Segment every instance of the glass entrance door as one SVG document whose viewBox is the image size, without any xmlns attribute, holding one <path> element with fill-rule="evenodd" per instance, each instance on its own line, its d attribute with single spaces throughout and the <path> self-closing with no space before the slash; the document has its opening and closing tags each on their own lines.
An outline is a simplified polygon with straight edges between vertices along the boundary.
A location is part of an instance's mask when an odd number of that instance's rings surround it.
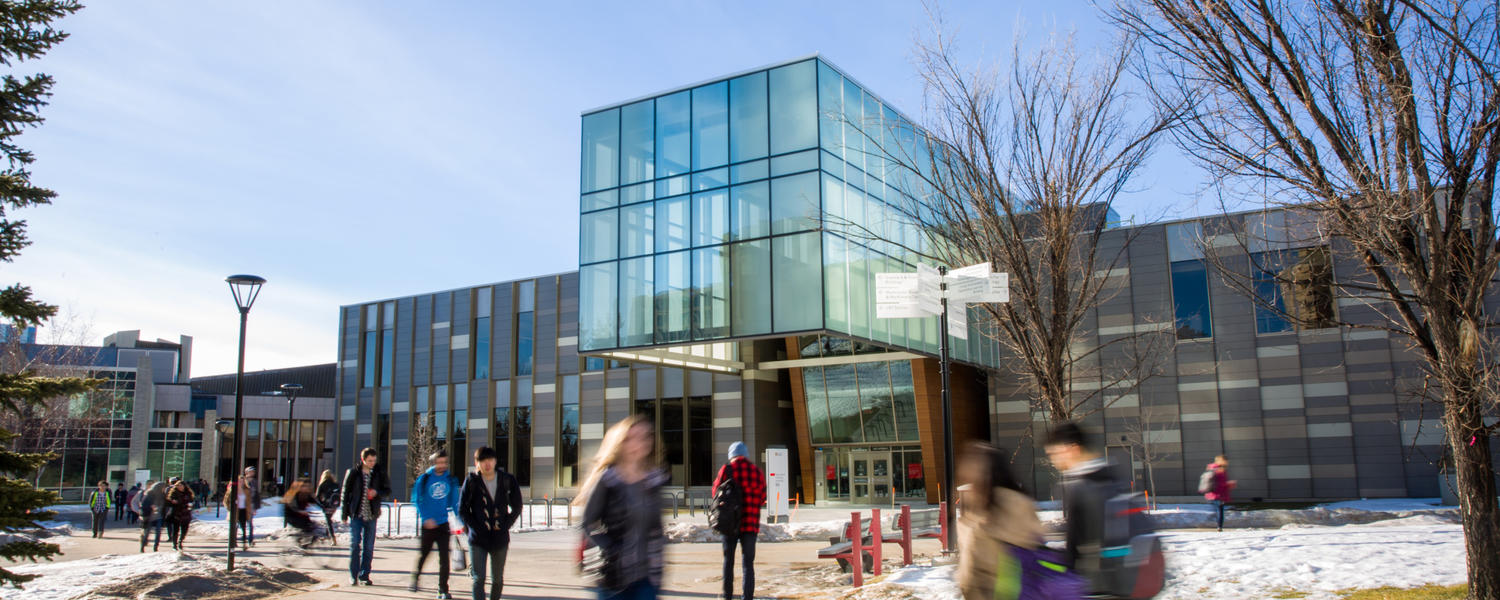
<svg viewBox="0 0 1500 600">
<path fill-rule="evenodd" d="M 890 451 L 854 451 L 849 454 L 851 475 L 850 482 L 850 502 L 857 504 L 889 504 L 892 500 L 892 457 Z"/>
</svg>

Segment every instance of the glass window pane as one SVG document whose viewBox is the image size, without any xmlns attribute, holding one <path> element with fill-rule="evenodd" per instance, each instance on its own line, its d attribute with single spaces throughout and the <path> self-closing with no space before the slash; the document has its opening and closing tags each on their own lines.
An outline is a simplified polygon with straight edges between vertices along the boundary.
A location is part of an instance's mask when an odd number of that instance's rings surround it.
<svg viewBox="0 0 1500 600">
<path fill-rule="evenodd" d="M 689 90 L 656 99 L 656 176 L 660 178 L 684 174 L 689 171 L 691 150 L 691 102 Z"/>
<path fill-rule="evenodd" d="M 615 347 L 617 338 L 616 262 L 609 262 L 581 267 L 580 272 L 580 327 L 579 342 L 581 350 L 589 350 Z"/>
<path fill-rule="evenodd" d="M 869 442 L 888 442 L 897 440 L 895 420 L 891 399 L 891 390 L 888 363 L 883 362 L 857 364 L 857 369 L 861 409 L 863 415 L 865 440 Z"/>
<path fill-rule="evenodd" d="M 581 211 L 585 212 L 613 207 L 617 204 L 618 190 L 614 189 L 583 195 L 581 198 Z"/>
<path fill-rule="evenodd" d="M 797 235 L 773 238 L 773 323 L 777 332 L 788 332 L 821 328 L 823 303 L 816 300 L 821 295 L 822 263 L 818 233 L 805 233 Z"/>
<path fill-rule="evenodd" d="M 690 298 L 689 290 L 690 282 L 689 255 L 686 251 L 659 255 L 656 259 L 656 328 L 655 337 L 656 343 L 683 341 L 688 340 L 689 330 Z"/>
<path fill-rule="evenodd" d="M 648 256 L 641 258 L 621 261 L 619 277 L 620 290 L 619 295 L 620 307 L 619 312 L 621 320 L 619 342 L 622 347 L 648 345 L 652 343 L 654 305 L 654 277 L 653 258 Z"/>
<path fill-rule="evenodd" d="M 701 246 L 719 244 L 727 241 L 729 231 L 728 190 L 718 190 L 711 192 L 697 194 L 692 197 L 693 235 L 693 246 Z"/>
<path fill-rule="evenodd" d="M 812 443 L 830 443 L 832 439 L 829 427 L 829 415 L 822 367 L 803 368 L 804 388 L 804 394 L 806 398 L 810 435 Z"/>
<path fill-rule="evenodd" d="M 654 179 L 654 148 L 655 108 L 653 100 L 646 100 L 621 108 L 621 185 L 647 181 Z"/>
<path fill-rule="evenodd" d="M 689 198 L 685 196 L 656 201 L 656 220 L 655 251 L 659 253 L 687 248 L 689 244 Z"/>
<path fill-rule="evenodd" d="M 728 164 L 729 127 L 728 82 L 721 82 L 692 90 L 693 148 L 693 169 L 698 170 Z"/>
<path fill-rule="evenodd" d="M 835 156 L 841 159 L 845 158 L 844 145 L 844 130 L 842 122 L 845 113 L 843 77 L 820 60 L 818 64 L 818 109 L 820 144 L 822 148 L 829 151 Z"/>
<path fill-rule="evenodd" d="M 772 158 L 770 167 L 772 176 L 776 176 L 818 169 L 818 153 L 815 149 L 798 153 L 779 156 Z"/>
<path fill-rule="evenodd" d="M 772 208 L 771 212 L 773 233 L 778 234 L 810 230 L 818 227 L 819 193 L 819 179 L 816 171 L 772 180 L 771 185 Z"/>
<path fill-rule="evenodd" d="M 693 251 L 692 307 L 693 315 L 693 339 L 698 340 L 724 337 L 729 334 L 728 264 L 726 247 L 718 246 Z"/>
<path fill-rule="evenodd" d="M 839 236 L 829 234 L 824 236 L 824 296 L 826 316 L 826 326 L 833 331 L 850 332 L 848 283 L 849 273 L 848 242 Z"/>
<path fill-rule="evenodd" d="M 530 311 L 534 310 L 535 298 L 535 280 L 528 280 L 519 283 L 517 286 L 518 290 L 517 311 Z"/>
<path fill-rule="evenodd" d="M 737 186 L 730 189 L 731 232 L 730 238 L 736 240 L 764 237 L 770 234 L 770 206 L 769 183 L 764 180 L 750 184 Z"/>
<path fill-rule="evenodd" d="M 654 203 L 644 203 L 628 206 L 620 209 L 620 257 L 627 258 L 649 254 L 654 251 L 654 241 L 655 226 L 653 218 L 654 210 Z"/>
<path fill-rule="evenodd" d="M 382 332 L 381 351 L 381 368 L 380 383 L 381 387 L 391 387 L 394 373 L 394 329 L 384 329 Z"/>
<path fill-rule="evenodd" d="M 1281 254 L 1269 252 L 1252 255 L 1252 268 L 1254 272 L 1254 287 L 1260 301 L 1256 302 L 1255 308 L 1257 332 L 1262 334 L 1292 331 L 1295 326 L 1284 317 L 1286 309 L 1284 292 L 1277 281 L 1277 275 L 1282 269 Z M 1262 302 L 1272 305 L 1262 307 Z"/>
<path fill-rule="evenodd" d="M 588 192 L 613 187 L 618 184 L 619 109 L 613 109 L 584 116 L 582 122 L 582 174 L 581 191 Z"/>
<path fill-rule="evenodd" d="M 655 198 L 655 187 L 654 183 L 642 183 L 619 189 L 620 195 L 619 204 L 624 205 L 651 200 Z"/>
<path fill-rule="evenodd" d="M 364 347 L 361 358 L 363 362 L 362 387 L 374 387 L 376 383 L 376 375 L 378 360 L 377 346 L 378 334 L 374 331 L 369 331 L 365 332 Z"/>
<path fill-rule="evenodd" d="M 769 163 L 765 160 L 757 160 L 750 162 L 741 164 L 731 167 L 731 183 L 739 184 L 748 181 L 760 180 L 768 177 L 769 170 Z"/>
<path fill-rule="evenodd" d="M 856 365 L 837 365 L 823 367 L 827 391 L 833 443 L 859 443 L 864 441 L 860 416 L 860 401 L 856 384 Z"/>
<path fill-rule="evenodd" d="M 1212 323 L 1208 292 L 1207 271 L 1204 263 L 1199 259 L 1171 263 L 1172 289 L 1178 339 L 1212 338 Z"/>
<path fill-rule="evenodd" d="M 812 147 L 817 144 L 817 113 L 816 68 L 812 60 L 771 70 L 769 75 L 770 99 L 770 132 L 771 154 L 778 154 Z"/>
<path fill-rule="evenodd" d="M 767 96 L 766 92 L 767 75 L 764 71 L 734 79 L 730 83 L 731 136 L 730 153 L 730 162 L 737 162 L 766 156 L 768 145 Z"/>
<path fill-rule="evenodd" d="M 844 82 L 844 117 L 843 121 L 844 137 L 844 158 L 852 167 L 863 170 L 864 162 L 864 141 L 861 129 L 864 120 L 862 93 L 859 87 L 847 78 Z M 863 182 L 855 181 L 859 184 L 863 186 Z"/>
<path fill-rule="evenodd" d="M 515 375 L 528 375 L 532 373 L 533 367 L 534 331 L 535 321 L 533 312 L 529 311 L 517 314 L 516 334 Z"/>
<path fill-rule="evenodd" d="M 906 361 L 891 362 L 890 369 L 894 409 L 899 439 L 903 441 L 915 441 L 919 439 L 917 414 L 915 406 L 914 388 L 911 363 Z"/>
<path fill-rule="evenodd" d="M 613 209 L 581 215 L 580 248 L 580 262 L 591 263 L 614 259 L 616 255 L 618 226 L 617 221 L 618 211 Z"/>
<path fill-rule="evenodd" d="M 732 324 L 733 336 L 769 333 L 771 329 L 771 312 L 770 241 L 765 239 L 755 241 L 732 244 L 730 257 L 734 280 L 740 284 L 731 288 Z"/>
<path fill-rule="evenodd" d="M 729 168 L 723 167 L 693 174 L 692 177 L 692 187 L 693 191 L 701 191 L 723 187 L 729 184 Z"/>
<path fill-rule="evenodd" d="M 488 379 L 490 366 L 490 338 L 491 334 L 490 317 L 480 317 L 474 320 L 474 336 L 472 370 L 471 379 Z"/>
</svg>

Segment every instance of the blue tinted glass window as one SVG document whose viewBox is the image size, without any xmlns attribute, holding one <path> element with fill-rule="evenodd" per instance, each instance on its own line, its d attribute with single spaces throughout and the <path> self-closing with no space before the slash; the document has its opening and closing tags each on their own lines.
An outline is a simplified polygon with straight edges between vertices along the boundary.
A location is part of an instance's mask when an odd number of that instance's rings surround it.
<svg viewBox="0 0 1500 600">
<path fill-rule="evenodd" d="M 590 192 L 616 186 L 618 181 L 619 112 L 616 108 L 606 111 L 584 116 L 582 124 L 581 192 Z"/>
<path fill-rule="evenodd" d="M 864 165 L 864 135 L 862 129 L 865 117 L 864 113 L 863 94 L 859 87 L 850 80 L 844 80 L 844 150 L 843 155 L 850 166 L 862 170 Z M 864 184 L 858 181 L 853 183 Z"/>
<path fill-rule="evenodd" d="M 688 196 L 681 196 L 657 201 L 655 217 L 656 230 L 655 237 L 655 251 L 659 253 L 687 248 L 689 244 L 689 214 L 690 208 Z"/>
<path fill-rule="evenodd" d="M 535 322 L 532 311 L 517 313 L 516 338 L 515 375 L 530 375 L 533 370 L 534 326 Z"/>
<path fill-rule="evenodd" d="M 739 184 L 744 182 L 765 179 L 768 175 L 768 161 L 764 160 L 756 160 L 756 161 L 735 165 L 731 170 L 731 183 Z"/>
<path fill-rule="evenodd" d="M 766 156 L 768 148 L 767 73 L 761 72 L 734 79 L 730 83 L 730 113 L 731 126 L 730 161 L 737 162 Z"/>
<path fill-rule="evenodd" d="M 814 229 L 818 227 L 819 195 L 819 178 L 816 171 L 772 180 L 771 191 L 772 206 L 771 211 L 773 233 L 778 234 Z"/>
<path fill-rule="evenodd" d="M 471 379 L 479 380 L 489 378 L 490 368 L 490 342 L 491 336 L 490 317 L 480 317 L 475 319 L 473 327 L 474 335 L 472 370 Z"/>
<path fill-rule="evenodd" d="M 1171 263 L 1171 274 L 1177 337 L 1183 339 L 1207 338 L 1212 336 L 1212 323 L 1208 287 L 1207 270 L 1202 260 L 1190 260 Z"/>
<path fill-rule="evenodd" d="M 823 368 L 819 367 L 803 368 L 805 399 L 807 406 L 809 430 L 812 443 L 832 443 L 832 438 L 829 427 L 829 412 L 827 402 L 827 397 L 823 374 Z"/>
<path fill-rule="evenodd" d="M 732 331 L 735 336 L 771 333 L 771 276 L 770 243 L 767 238 L 753 241 L 733 244 L 730 251 L 731 267 L 735 284 L 731 289 Z"/>
<path fill-rule="evenodd" d="M 378 352 L 377 345 L 378 343 L 377 332 L 373 331 L 369 331 L 365 333 L 364 344 L 364 349 L 362 353 L 363 369 L 362 385 L 365 387 L 375 387 L 378 359 Z"/>
<path fill-rule="evenodd" d="M 580 267 L 580 320 L 579 344 L 582 350 L 616 347 L 617 334 L 616 263 L 609 262 Z"/>
<path fill-rule="evenodd" d="M 601 192 L 581 196 L 581 210 L 586 212 L 616 206 L 618 195 L 618 190 L 611 189 Z"/>
<path fill-rule="evenodd" d="M 773 323 L 777 332 L 789 332 L 822 328 L 822 303 L 808 300 L 821 296 L 822 268 L 819 233 L 811 232 L 795 235 L 773 238 L 772 250 L 773 296 Z"/>
<path fill-rule="evenodd" d="M 1281 285 L 1276 280 L 1276 273 L 1280 270 L 1281 264 L 1280 255 L 1275 253 L 1252 254 L 1252 269 L 1254 273 L 1254 283 L 1255 291 L 1260 301 L 1256 302 L 1255 309 L 1257 333 L 1275 333 L 1294 330 L 1293 324 L 1284 318 L 1286 308 Z"/>
<path fill-rule="evenodd" d="M 692 197 L 693 243 L 694 247 L 719 244 L 727 240 L 729 231 L 728 190 L 720 190 L 696 194 Z"/>
<path fill-rule="evenodd" d="M 692 90 L 693 150 L 693 170 L 716 167 L 727 164 L 728 160 L 729 129 L 728 82 L 721 82 Z"/>
<path fill-rule="evenodd" d="M 380 377 L 381 387 L 391 387 L 394 371 L 394 329 L 386 329 L 382 331 L 381 350 L 381 370 Z"/>
<path fill-rule="evenodd" d="M 616 255 L 618 226 L 617 221 L 618 211 L 613 209 L 580 215 L 580 262 L 591 263 L 614 259 Z"/>
<path fill-rule="evenodd" d="M 888 442 L 897 440 L 895 419 L 891 395 L 891 386 L 888 366 L 887 362 L 858 363 L 857 372 L 865 439 L 869 442 Z"/>
<path fill-rule="evenodd" d="M 892 362 L 890 368 L 892 384 L 893 400 L 899 438 L 903 441 L 915 441 L 919 439 L 918 432 L 918 422 L 914 396 L 914 387 L 911 363 L 906 361 Z"/>
<path fill-rule="evenodd" d="M 656 255 L 656 302 L 655 307 L 656 343 L 685 341 L 689 335 L 690 297 L 689 291 L 690 281 L 689 253 L 684 252 Z"/>
<path fill-rule="evenodd" d="M 864 441 L 861 423 L 860 404 L 856 375 L 856 365 L 839 365 L 823 367 L 829 407 L 829 418 L 832 431 L 832 442 L 837 443 L 860 443 Z"/>
<path fill-rule="evenodd" d="M 620 346 L 636 346 L 652 344 L 655 287 L 653 259 L 650 255 L 640 258 L 620 261 L 619 273 L 620 331 L 619 340 Z"/>
<path fill-rule="evenodd" d="M 649 181 L 654 178 L 655 161 L 654 154 L 655 107 L 652 99 L 621 107 L 621 185 Z"/>
<path fill-rule="evenodd" d="M 772 155 L 814 147 L 817 143 L 817 111 L 816 68 L 813 60 L 771 70 L 769 75 L 770 97 L 770 142 Z"/>
<path fill-rule="evenodd" d="M 845 158 L 844 131 L 843 120 L 845 116 L 844 89 L 843 78 L 825 63 L 818 62 L 818 109 L 820 145 L 839 159 Z"/>
<path fill-rule="evenodd" d="M 644 203 L 628 206 L 620 209 L 620 257 L 625 258 L 645 255 L 654 252 L 655 223 L 653 218 L 654 212 L 654 203 Z"/>
<path fill-rule="evenodd" d="M 656 99 L 656 177 L 669 177 L 687 173 L 691 163 L 691 98 L 689 90 Z"/>
<path fill-rule="evenodd" d="M 765 181 L 759 181 L 754 183 L 732 187 L 730 193 L 731 229 L 730 235 L 732 239 L 739 240 L 762 237 L 770 234 L 770 205 L 769 184 Z"/>
<path fill-rule="evenodd" d="M 693 250 L 692 304 L 693 339 L 709 339 L 728 336 L 730 330 L 729 315 L 729 292 L 727 246 L 718 246 Z"/>
</svg>

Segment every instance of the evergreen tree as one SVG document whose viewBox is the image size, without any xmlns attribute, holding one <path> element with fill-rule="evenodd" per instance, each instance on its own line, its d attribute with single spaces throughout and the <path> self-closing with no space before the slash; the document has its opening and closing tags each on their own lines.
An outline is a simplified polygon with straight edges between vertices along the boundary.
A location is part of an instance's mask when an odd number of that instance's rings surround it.
<svg viewBox="0 0 1500 600">
<path fill-rule="evenodd" d="M 0 166 L 0 261 L 11 262 L 28 243 L 25 221 L 13 217 L 9 211 L 50 203 L 56 192 L 32 184 L 27 166 L 35 160 L 31 153 L 19 147 L 17 138 L 25 129 L 42 123 L 39 110 L 46 105 L 54 79 L 44 74 L 18 76 L 6 73 L 0 80 L 0 152 L 6 162 Z M 0 0 L 0 64 L 11 68 L 21 61 L 37 58 L 68 35 L 51 27 L 51 23 L 82 8 L 72 0 Z M 38 527 L 36 521 L 55 516 L 41 509 L 60 500 L 55 493 L 36 489 L 26 480 L 54 456 L 13 451 L 16 434 L 0 429 L 0 532 L 10 533 Z M 19 412 L 53 397 L 87 391 L 95 384 L 91 379 L 42 377 L 29 370 L 0 373 L 0 411 Z M 57 307 L 33 298 L 30 288 L 16 284 L 0 291 L 0 322 L 13 322 L 18 330 L 42 324 L 56 313 Z M 11 562 L 48 560 L 62 553 L 56 544 L 28 541 L 13 541 L 0 545 L 0 556 Z M 18 585 L 35 577 L 18 575 L 0 566 L 0 583 Z"/>
</svg>

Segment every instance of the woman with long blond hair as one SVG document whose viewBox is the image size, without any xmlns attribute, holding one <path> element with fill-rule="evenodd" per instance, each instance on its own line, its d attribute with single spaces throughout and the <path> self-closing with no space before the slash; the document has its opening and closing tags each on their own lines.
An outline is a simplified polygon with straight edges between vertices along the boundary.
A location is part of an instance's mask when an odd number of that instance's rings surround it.
<svg viewBox="0 0 1500 600">
<path fill-rule="evenodd" d="M 324 469 L 320 476 L 315 495 L 317 504 L 321 507 L 326 521 L 329 536 L 336 541 L 336 537 L 333 526 L 332 517 L 340 505 L 341 489 L 331 470 Z"/>
<path fill-rule="evenodd" d="M 600 550 L 602 560 L 595 583 L 601 600 L 631 600 L 656 598 L 662 582 L 665 540 L 663 531 L 660 492 L 668 477 L 661 467 L 660 452 L 653 424 L 642 415 L 634 415 L 612 426 L 604 437 L 589 474 L 574 502 L 584 509 L 582 526 L 587 539 Z"/>
</svg>

